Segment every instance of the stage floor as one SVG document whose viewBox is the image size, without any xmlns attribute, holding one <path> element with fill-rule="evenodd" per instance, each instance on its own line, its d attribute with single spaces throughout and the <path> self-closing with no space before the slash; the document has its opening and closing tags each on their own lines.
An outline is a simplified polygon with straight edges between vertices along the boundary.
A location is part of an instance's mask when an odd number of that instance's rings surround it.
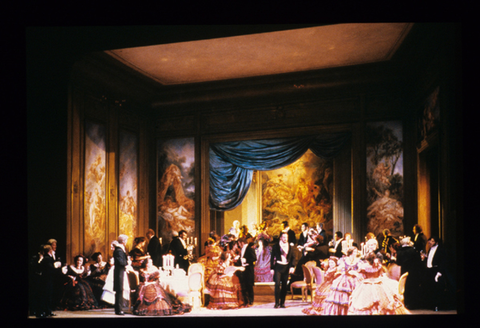
<svg viewBox="0 0 480 328">
<path fill-rule="evenodd" d="M 310 301 L 303 301 L 300 299 L 289 300 L 287 295 L 286 308 L 282 309 L 274 309 L 274 303 L 266 302 L 255 302 L 251 307 L 228 310 L 211 310 L 204 307 L 192 310 L 192 312 L 181 315 L 162 317 L 154 317 L 157 318 L 181 318 L 204 317 L 293 317 L 297 316 L 308 317 L 301 312 L 303 308 L 310 306 Z M 115 315 L 113 307 L 105 309 L 99 309 L 84 311 L 55 311 L 56 317 L 51 319 L 73 319 L 82 318 L 86 319 L 99 318 L 153 318 L 146 316 L 138 316 L 127 313 L 123 316 Z M 427 310 L 414 310 L 410 312 L 414 315 L 457 315 L 457 310 L 439 311 L 438 312 Z M 35 317 L 28 317 L 35 319 Z"/>
</svg>

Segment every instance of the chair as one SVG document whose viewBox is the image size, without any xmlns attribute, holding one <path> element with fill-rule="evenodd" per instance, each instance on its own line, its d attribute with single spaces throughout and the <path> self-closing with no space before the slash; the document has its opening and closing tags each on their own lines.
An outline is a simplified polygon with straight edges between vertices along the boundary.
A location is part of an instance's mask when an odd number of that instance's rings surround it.
<svg viewBox="0 0 480 328">
<path fill-rule="evenodd" d="M 190 276 L 191 273 L 200 272 L 204 274 L 204 267 L 202 263 L 194 263 L 190 265 L 188 269 L 188 275 Z"/>
<path fill-rule="evenodd" d="M 139 276 L 138 272 L 134 271 L 126 271 L 130 288 L 130 306 L 134 305 L 137 299 L 139 286 L 140 285 Z"/>
<path fill-rule="evenodd" d="M 315 280 L 315 284 L 318 286 L 323 283 L 324 279 L 324 272 L 321 268 L 314 266 L 316 267 L 312 267 L 312 270 L 314 274 Z"/>
<path fill-rule="evenodd" d="M 188 277 L 188 290 L 178 292 L 177 297 L 186 299 L 187 302 L 192 305 L 192 309 L 196 309 L 198 307 L 203 305 L 204 288 L 203 273 L 201 272 L 192 272 Z"/>
<path fill-rule="evenodd" d="M 314 278 L 312 274 L 312 269 L 304 265 L 302 267 L 305 279 L 305 280 L 306 285 L 305 290 L 306 295 L 310 290 L 311 300 L 313 302 L 314 293 L 316 289 L 316 283 L 314 283 Z M 306 298 L 308 297 L 307 295 Z"/>
<path fill-rule="evenodd" d="M 305 295 L 305 289 L 307 288 L 307 284 L 306 280 L 305 271 L 306 269 L 308 272 L 308 268 L 304 265 L 302 265 L 302 269 L 304 273 L 304 279 L 300 281 L 297 281 L 290 283 L 290 290 L 292 297 L 292 301 L 294 297 L 293 289 L 301 289 L 302 297 L 302 301 L 304 301 Z"/>
<path fill-rule="evenodd" d="M 406 280 L 408 276 L 408 272 L 406 272 L 400 277 L 399 282 L 398 289 L 398 293 L 400 296 L 402 303 L 404 300 L 404 296 L 405 286 Z"/>
</svg>

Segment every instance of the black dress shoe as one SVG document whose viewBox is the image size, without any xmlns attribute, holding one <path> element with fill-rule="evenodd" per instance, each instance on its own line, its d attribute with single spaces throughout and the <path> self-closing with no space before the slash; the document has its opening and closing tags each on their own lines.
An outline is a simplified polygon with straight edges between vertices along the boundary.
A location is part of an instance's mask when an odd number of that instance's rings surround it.
<svg viewBox="0 0 480 328">
<path fill-rule="evenodd" d="M 53 317 L 58 316 L 54 313 L 51 313 L 46 316 L 50 317 Z"/>
<path fill-rule="evenodd" d="M 115 312 L 116 315 L 124 315 L 125 314 L 124 311 L 118 311 L 120 312 Z"/>
<path fill-rule="evenodd" d="M 36 318 L 46 318 L 47 317 L 45 313 L 36 313 Z"/>
<path fill-rule="evenodd" d="M 284 304 L 282 304 L 281 303 L 280 308 L 286 308 Z"/>
<path fill-rule="evenodd" d="M 275 304 L 274 308 L 279 308 L 279 304 Z"/>
</svg>

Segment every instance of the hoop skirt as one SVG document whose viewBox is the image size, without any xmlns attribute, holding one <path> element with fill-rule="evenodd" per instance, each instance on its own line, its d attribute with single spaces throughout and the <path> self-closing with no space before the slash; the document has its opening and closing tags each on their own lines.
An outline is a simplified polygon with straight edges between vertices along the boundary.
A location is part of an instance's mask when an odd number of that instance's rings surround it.
<svg viewBox="0 0 480 328">
<path fill-rule="evenodd" d="M 360 282 L 358 277 L 349 273 L 350 270 L 356 271 L 358 268 L 358 262 L 352 264 L 348 264 L 343 257 L 339 261 L 341 268 L 341 274 L 337 278 L 333 280 L 329 293 L 324 302 L 324 307 L 322 315 L 347 315 L 350 301 L 350 296 Z"/>
<path fill-rule="evenodd" d="M 135 304 L 133 313 L 136 315 L 145 316 L 165 316 L 182 314 L 191 311 L 191 306 L 188 304 L 184 304 L 172 294 L 165 291 L 161 286 L 159 282 L 159 272 L 151 275 L 145 283 L 141 284 L 137 300 Z"/>
<path fill-rule="evenodd" d="M 69 310 L 73 311 L 78 310 L 85 310 L 94 309 L 98 307 L 97 301 L 89 284 L 85 279 L 88 274 L 88 270 L 86 268 L 80 273 L 73 270 L 71 266 L 68 265 L 66 275 L 70 276 L 75 277 L 75 280 L 70 280 L 65 287 L 64 293 L 59 304 L 59 308 L 63 310 Z"/>
<path fill-rule="evenodd" d="M 225 268 L 221 263 L 217 268 L 217 270 L 212 273 L 207 281 L 206 286 L 209 291 L 210 296 L 210 300 L 207 306 L 208 309 L 235 309 L 240 307 L 240 299 L 239 295 L 241 292 L 240 282 L 238 278 L 235 274 L 231 275 L 224 274 Z"/>
<path fill-rule="evenodd" d="M 332 283 L 335 277 L 335 273 L 337 272 L 337 267 L 327 270 L 324 277 L 324 281 L 317 287 L 313 301 L 311 306 L 303 309 L 302 312 L 308 315 L 322 315 L 325 305 L 324 301 L 330 293 Z"/>
<path fill-rule="evenodd" d="M 377 265 L 372 266 L 366 263 L 365 267 L 360 269 L 361 272 L 364 272 L 365 278 L 352 293 L 348 313 L 350 315 L 384 315 L 405 314 L 409 314 L 409 312 L 403 305 L 398 294 L 398 282 L 383 275 L 383 270 L 382 265 L 378 263 Z"/>
</svg>

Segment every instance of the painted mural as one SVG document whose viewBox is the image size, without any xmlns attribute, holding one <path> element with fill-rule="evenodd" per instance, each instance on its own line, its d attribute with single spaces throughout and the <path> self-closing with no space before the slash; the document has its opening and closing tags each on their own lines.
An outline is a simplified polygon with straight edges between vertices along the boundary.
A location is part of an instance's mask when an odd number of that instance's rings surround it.
<svg viewBox="0 0 480 328">
<path fill-rule="evenodd" d="M 85 231 L 84 238 L 84 255 L 89 256 L 96 251 L 105 251 L 106 211 L 106 192 L 105 171 L 106 163 L 105 132 L 105 125 L 86 121 L 85 128 L 85 153 L 84 212 L 84 227 Z"/>
<path fill-rule="evenodd" d="M 119 233 L 129 236 L 126 248 L 131 249 L 133 241 L 137 234 L 137 189 L 138 171 L 137 167 L 138 139 L 135 134 L 124 131 L 120 131 L 119 138 L 119 147 L 120 151 L 119 158 Z"/>
<path fill-rule="evenodd" d="M 393 236 L 398 236 L 404 234 L 403 223 L 404 209 L 402 204 L 403 200 L 403 140 L 402 123 L 399 121 L 392 121 L 388 122 L 377 122 L 367 124 L 367 225 L 368 232 L 372 232 L 376 235 L 381 234 L 384 229 L 389 229 Z"/>
<path fill-rule="evenodd" d="M 437 87 L 427 98 L 424 103 L 423 110 L 418 121 L 418 125 L 417 130 L 419 134 L 417 137 L 420 141 L 424 140 L 438 131 L 438 129 L 440 118 L 439 93 L 439 87 Z"/>
<path fill-rule="evenodd" d="M 158 178 L 157 198 L 158 220 L 158 236 L 167 242 L 171 241 L 175 233 L 181 230 L 186 230 L 190 237 L 195 233 L 195 147 L 194 138 L 184 138 L 182 139 L 158 140 L 157 146 L 158 162 L 157 180 Z"/>
<path fill-rule="evenodd" d="M 282 227 L 281 222 L 287 220 L 291 229 L 298 235 L 301 230 L 301 224 L 306 221 L 311 227 L 315 227 L 316 223 L 324 223 L 324 230 L 329 231 L 333 229 L 333 214 L 332 210 L 333 192 L 333 162 L 318 157 L 308 150 L 299 160 L 285 167 L 275 170 L 261 172 L 262 176 L 262 220 L 267 223 L 269 234 L 273 236 L 280 234 Z"/>
</svg>

